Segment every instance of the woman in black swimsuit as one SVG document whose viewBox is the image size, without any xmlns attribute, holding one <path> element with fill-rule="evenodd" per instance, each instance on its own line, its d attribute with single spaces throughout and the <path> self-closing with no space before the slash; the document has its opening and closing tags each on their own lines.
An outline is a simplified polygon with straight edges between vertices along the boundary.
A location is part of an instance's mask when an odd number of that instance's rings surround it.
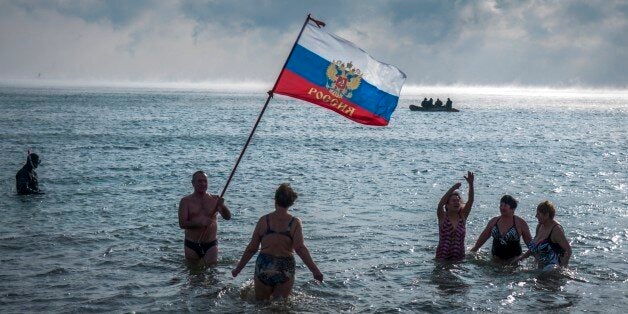
<svg viewBox="0 0 628 314">
<path fill-rule="evenodd" d="M 295 274 L 295 263 L 293 252 L 297 253 L 312 273 L 316 280 L 323 281 L 323 276 L 312 259 L 303 239 L 301 221 L 288 213 L 288 209 L 297 198 L 297 194 L 287 183 L 280 185 L 275 194 L 275 211 L 260 218 L 257 224 L 250 242 L 246 248 L 238 264 L 232 271 L 232 276 L 236 277 L 248 262 L 257 252 L 259 247 L 261 246 L 256 262 L 254 279 L 256 299 L 261 300 L 268 299 L 272 297 L 286 297 L 291 293 Z"/>
<path fill-rule="evenodd" d="M 522 237 L 527 246 L 532 239 L 528 225 L 523 219 L 515 215 L 514 213 L 518 203 L 511 195 L 504 195 L 500 201 L 500 211 L 501 215 L 493 218 L 489 221 L 486 227 L 479 237 L 471 251 L 476 253 L 490 237 L 493 236 L 492 253 L 493 257 L 498 260 L 510 262 L 522 254 L 522 250 L 520 242 Z"/>
</svg>

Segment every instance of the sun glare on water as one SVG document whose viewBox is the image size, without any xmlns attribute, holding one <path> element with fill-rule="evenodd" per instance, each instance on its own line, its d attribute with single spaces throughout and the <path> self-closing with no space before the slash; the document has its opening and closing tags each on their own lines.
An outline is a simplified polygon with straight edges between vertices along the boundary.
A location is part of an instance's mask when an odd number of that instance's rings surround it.
<svg viewBox="0 0 628 314">
<path fill-rule="evenodd" d="M 628 100 L 628 89 L 605 89 L 583 88 L 563 88 L 541 87 L 498 86 L 466 86 L 462 85 L 448 86 L 429 86 L 407 85 L 403 87 L 402 96 L 420 96 L 428 94 L 439 94 L 490 96 L 537 96 L 553 98 L 595 98 L 624 99 Z"/>
</svg>

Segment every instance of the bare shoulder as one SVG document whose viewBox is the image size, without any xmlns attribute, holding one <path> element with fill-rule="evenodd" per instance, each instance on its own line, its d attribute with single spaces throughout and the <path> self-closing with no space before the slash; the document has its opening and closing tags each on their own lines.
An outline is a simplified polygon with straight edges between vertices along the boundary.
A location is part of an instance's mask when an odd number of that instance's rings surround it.
<svg viewBox="0 0 628 314">
<path fill-rule="evenodd" d="M 266 215 L 262 215 L 258 220 L 256 226 L 261 228 L 262 227 L 266 227 L 266 216 L 269 214 L 264 214 Z"/>
<path fill-rule="evenodd" d="M 189 203 L 191 195 L 187 195 L 187 196 L 182 197 L 180 201 L 180 205 L 184 205 Z"/>
<path fill-rule="evenodd" d="M 490 219 L 486 225 L 486 229 L 492 228 L 497 222 L 499 218 L 500 217 L 494 217 Z"/>
<path fill-rule="evenodd" d="M 301 235 L 303 231 L 302 222 L 298 217 L 292 216 L 291 220 L 292 222 L 290 226 L 290 229 L 291 233 L 301 233 Z"/>
<path fill-rule="evenodd" d="M 567 238 L 563 228 L 557 221 L 553 228 L 551 232 L 550 230 L 550 236 L 552 240 L 552 241 L 559 242 L 562 240 L 568 241 L 567 240 Z"/>
<path fill-rule="evenodd" d="M 516 216 L 514 216 L 517 221 L 522 224 L 526 226 L 528 226 L 527 222 L 525 221 L 526 220 L 520 217 L 515 215 Z"/>
<path fill-rule="evenodd" d="M 214 200 L 214 196 L 209 194 L 210 193 L 205 192 L 205 193 L 200 200 L 204 202 L 206 201 L 210 201 Z M 193 194 L 188 196 L 191 198 L 193 195 Z"/>
<path fill-rule="evenodd" d="M 220 196 L 207 193 L 203 196 L 202 202 L 206 203 L 217 204 L 220 200 Z"/>
</svg>

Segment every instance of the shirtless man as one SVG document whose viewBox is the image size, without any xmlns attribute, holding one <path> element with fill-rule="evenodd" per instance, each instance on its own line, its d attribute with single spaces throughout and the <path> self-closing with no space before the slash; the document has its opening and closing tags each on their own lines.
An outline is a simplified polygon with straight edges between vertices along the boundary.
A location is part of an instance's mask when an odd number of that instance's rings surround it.
<svg viewBox="0 0 628 314">
<path fill-rule="evenodd" d="M 217 212 L 226 220 L 231 219 L 231 214 L 223 199 L 217 196 L 207 193 L 208 183 L 208 178 L 204 171 L 196 171 L 192 177 L 193 193 L 182 198 L 179 205 L 178 214 L 180 228 L 185 230 L 184 250 L 186 259 L 194 261 L 203 260 L 206 265 L 213 265 L 217 264 L 218 251 L 217 240 Z"/>
</svg>

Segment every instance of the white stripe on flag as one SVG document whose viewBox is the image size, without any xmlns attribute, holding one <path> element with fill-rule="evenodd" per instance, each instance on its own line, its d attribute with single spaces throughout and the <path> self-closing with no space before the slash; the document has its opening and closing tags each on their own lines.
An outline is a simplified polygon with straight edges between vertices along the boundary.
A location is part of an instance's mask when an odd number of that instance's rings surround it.
<svg viewBox="0 0 628 314">
<path fill-rule="evenodd" d="M 349 41 L 332 34 L 328 33 L 314 25 L 308 23 L 298 43 L 300 45 L 329 61 L 339 60 L 345 63 L 351 61 L 356 68 L 362 71 L 364 79 L 377 88 L 398 97 L 406 77 L 404 73 L 394 66 L 380 62 L 374 59 L 367 53 Z"/>
</svg>

